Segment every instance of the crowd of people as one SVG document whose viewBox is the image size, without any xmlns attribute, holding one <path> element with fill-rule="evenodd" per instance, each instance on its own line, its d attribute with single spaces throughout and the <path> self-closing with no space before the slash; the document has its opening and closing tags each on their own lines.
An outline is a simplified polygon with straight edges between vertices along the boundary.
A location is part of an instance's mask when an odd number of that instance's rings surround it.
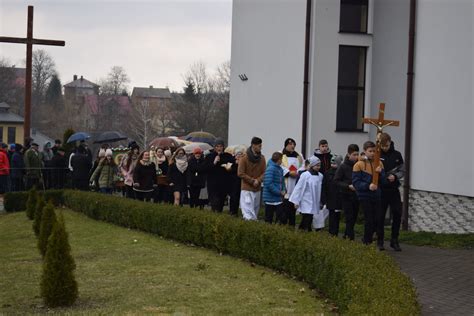
<svg viewBox="0 0 474 316">
<path fill-rule="evenodd" d="M 106 145 L 100 148 L 95 159 L 86 143 L 82 142 L 69 154 L 57 139 L 54 145 L 46 143 L 41 152 L 37 143 L 24 147 L 20 144 L 0 145 L 0 193 L 27 190 L 34 186 L 41 189 L 63 189 L 69 182 L 73 189 L 98 191 L 107 194 L 119 192 L 127 198 L 179 205 L 188 204 L 192 208 L 203 208 L 209 205 L 212 211 L 222 212 L 227 203 L 230 215 L 238 216 L 239 207 L 244 220 L 257 220 L 262 201 L 265 209 L 264 222 L 296 226 L 296 214 L 302 214 L 299 229 L 307 231 L 323 229 L 327 215 L 329 219 L 329 233 L 337 237 L 342 213 L 345 219 L 344 238 L 355 240 L 354 227 L 361 207 L 364 215 L 364 244 L 371 244 L 376 233 L 378 250 L 384 250 L 384 226 L 387 208 L 390 207 L 392 220 L 392 233 L 390 246 L 397 251 L 401 251 L 398 241 L 401 217 L 400 179 L 404 176 L 403 158 L 395 148 L 390 136 L 383 132 L 379 137 L 381 148 L 381 165 L 374 165 L 376 146 L 371 140 L 364 143 L 362 153 L 357 144 L 349 144 L 345 156 L 332 154 L 327 140 L 321 140 L 313 155 L 306 159 L 295 150 L 296 142 L 291 137 L 284 141 L 283 150 L 274 152 L 268 162 L 262 153 L 262 139 L 253 136 L 249 148 L 238 147 L 231 153 L 225 151 L 224 140 L 217 139 L 212 150 L 205 153 L 197 146 L 189 156 L 182 147 L 176 149 L 155 147 L 141 151 L 136 141 L 128 144 L 128 152 L 119 162 L 115 162 L 113 150 Z M 375 172 L 380 176 L 379 186 L 373 183 Z"/>
</svg>

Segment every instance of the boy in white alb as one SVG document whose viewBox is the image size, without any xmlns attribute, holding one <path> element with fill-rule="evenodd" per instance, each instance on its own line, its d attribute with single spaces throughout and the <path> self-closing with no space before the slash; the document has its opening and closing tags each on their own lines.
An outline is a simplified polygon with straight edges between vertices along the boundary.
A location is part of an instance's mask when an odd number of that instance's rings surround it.
<svg viewBox="0 0 474 316">
<path fill-rule="evenodd" d="M 313 216 L 319 214 L 321 207 L 320 203 L 321 199 L 321 195 L 323 176 L 319 171 L 321 166 L 319 158 L 313 156 L 309 158 L 308 170 L 302 173 L 290 197 L 289 201 L 294 204 L 298 212 L 302 214 L 303 217 L 298 229 L 309 231 L 313 230 L 311 228 L 313 220 Z"/>
</svg>

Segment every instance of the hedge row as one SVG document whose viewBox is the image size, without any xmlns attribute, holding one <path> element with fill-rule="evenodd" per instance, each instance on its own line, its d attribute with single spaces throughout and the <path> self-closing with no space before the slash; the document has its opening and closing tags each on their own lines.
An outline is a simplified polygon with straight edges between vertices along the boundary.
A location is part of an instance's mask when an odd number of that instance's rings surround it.
<svg viewBox="0 0 474 316">
<path fill-rule="evenodd" d="M 408 277 L 402 274 L 390 256 L 375 251 L 373 247 L 335 238 L 325 234 L 296 232 L 285 227 L 257 222 L 246 222 L 230 216 L 200 210 L 153 204 L 93 193 L 73 191 L 64 191 L 63 200 L 64 204 L 75 211 L 81 212 L 92 218 L 160 235 L 168 238 L 209 248 L 234 256 L 244 258 L 261 265 L 296 276 L 320 290 L 338 305 L 340 313 L 349 314 L 414 315 L 421 313 L 414 288 Z"/>
<path fill-rule="evenodd" d="M 4 200 L 4 208 L 6 212 L 18 212 L 26 210 L 26 205 L 28 198 L 28 191 L 23 191 L 21 192 L 11 192 L 5 193 Z M 48 190 L 46 191 L 38 191 L 38 194 L 43 196 L 46 203 L 51 200 L 55 206 L 62 205 L 64 201 L 63 200 L 63 190 Z"/>
</svg>

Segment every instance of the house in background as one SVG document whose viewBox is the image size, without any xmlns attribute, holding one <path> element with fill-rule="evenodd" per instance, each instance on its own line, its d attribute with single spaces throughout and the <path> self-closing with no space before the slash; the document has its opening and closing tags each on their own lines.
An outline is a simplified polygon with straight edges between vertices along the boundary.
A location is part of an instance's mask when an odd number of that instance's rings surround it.
<svg viewBox="0 0 474 316">
<path fill-rule="evenodd" d="M 7 103 L 3 102 L 0 105 L 0 142 L 10 144 L 14 143 L 18 143 L 23 144 L 24 140 L 24 118 L 16 114 L 10 112 L 10 107 Z"/>
<path fill-rule="evenodd" d="M 171 94 L 168 88 L 154 88 L 152 85 L 147 88 L 139 87 L 134 87 L 132 93 L 131 99 L 133 105 L 137 105 L 143 102 L 147 102 L 152 107 L 156 107 L 156 108 L 168 106 L 171 102 Z"/>
<path fill-rule="evenodd" d="M 73 81 L 69 83 L 64 85 L 64 95 L 67 100 L 74 100 L 80 97 L 92 95 L 98 95 L 100 86 L 82 77 L 78 78 L 76 74 L 73 77 Z"/>
</svg>

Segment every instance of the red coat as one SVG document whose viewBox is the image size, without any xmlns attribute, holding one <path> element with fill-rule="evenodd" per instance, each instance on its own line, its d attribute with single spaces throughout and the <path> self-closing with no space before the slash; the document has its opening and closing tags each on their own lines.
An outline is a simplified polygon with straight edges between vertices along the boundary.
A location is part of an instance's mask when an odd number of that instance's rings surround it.
<svg viewBox="0 0 474 316">
<path fill-rule="evenodd" d="M 0 150 L 0 175 L 9 175 L 10 173 L 10 165 L 8 157 L 5 151 L 3 150 L 4 149 Z"/>
</svg>

